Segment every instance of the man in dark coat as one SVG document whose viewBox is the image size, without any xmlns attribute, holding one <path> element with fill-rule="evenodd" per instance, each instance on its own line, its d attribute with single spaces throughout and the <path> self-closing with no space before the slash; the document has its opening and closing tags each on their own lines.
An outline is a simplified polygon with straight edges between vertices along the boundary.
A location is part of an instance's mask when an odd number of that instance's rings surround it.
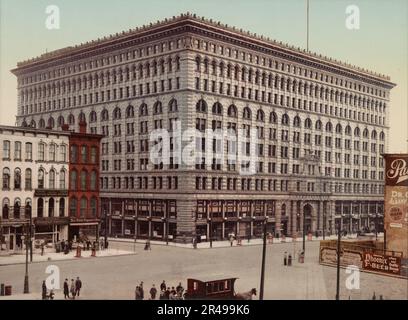
<svg viewBox="0 0 408 320">
<path fill-rule="evenodd" d="M 69 299 L 69 288 L 68 279 L 65 279 L 63 290 L 64 290 L 64 299 L 68 299 L 67 298 Z"/>
<path fill-rule="evenodd" d="M 154 284 L 153 283 L 151 290 L 150 288 L 150 292 L 151 300 L 155 300 L 155 298 L 156 300 L 157 290 Z"/>
<path fill-rule="evenodd" d="M 81 287 L 82 289 L 82 283 L 80 279 L 79 278 L 78 276 L 77 279 L 75 282 L 75 290 L 76 296 L 78 296 L 79 298 Z"/>
<path fill-rule="evenodd" d="M 167 287 L 165 281 L 164 279 L 160 286 L 160 290 L 163 291 L 165 291 Z"/>
<path fill-rule="evenodd" d="M 45 279 L 42 284 L 42 299 L 45 300 L 46 300 L 47 296 L 47 289 L 45 281 Z"/>
<path fill-rule="evenodd" d="M 170 287 L 168 287 L 165 292 L 164 297 L 165 295 L 165 300 L 169 300 L 170 294 L 171 292 Z"/>
</svg>

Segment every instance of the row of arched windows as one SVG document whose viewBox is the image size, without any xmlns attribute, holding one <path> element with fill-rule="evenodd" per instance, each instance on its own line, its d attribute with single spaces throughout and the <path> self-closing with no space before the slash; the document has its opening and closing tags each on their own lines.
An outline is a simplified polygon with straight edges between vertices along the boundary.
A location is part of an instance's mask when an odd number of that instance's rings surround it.
<svg viewBox="0 0 408 320">
<path fill-rule="evenodd" d="M 43 128 L 48 127 L 52 129 L 56 126 L 60 127 L 66 123 L 70 125 L 75 125 L 75 117 L 72 113 L 67 117 L 67 122 L 62 115 L 58 116 L 57 122 L 52 116 L 48 118 L 47 123 L 44 119 L 40 119 L 38 125 L 39 128 Z M 153 105 L 152 114 L 163 114 L 163 105 L 161 101 L 156 101 Z M 125 110 L 124 116 L 125 114 L 126 119 L 133 118 L 135 115 L 135 106 L 129 105 Z M 171 99 L 168 104 L 168 112 L 178 112 L 178 104 L 176 99 Z M 139 116 L 149 116 L 149 108 L 146 103 L 142 103 L 139 107 Z M 122 119 L 122 112 L 121 108 L 117 107 L 112 112 L 112 120 L 118 120 Z M 94 123 L 98 121 L 98 117 L 97 113 L 93 109 L 90 113 L 88 117 L 90 123 Z M 104 108 L 100 114 L 100 121 L 109 121 L 109 111 Z M 29 125 L 25 119 L 21 126 L 29 126 L 35 128 L 37 127 L 37 123 L 32 119 Z M 82 111 L 78 117 L 78 122 L 86 121 L 86 116 Z"/>
<path fill-rule="evenodd" d="M 85 191 L 87 190 L 96 191 L 98 188 L 98 179 L 96 170 L 92 170 L 89 174 L 87 170 L 83 170 L 78 173 L 78 171 L 74 169 L 70 171 L 70 190 L 81 190 Z"/>
<path fill-rule="evenodd" d="M 12 214 L 14 219 L 19 219 L 23 216 L 21 216 L 22 203 L 20 198 L 15 198 L 12 207 L 10 201 L 8 198 L 3 198 L 2 205 L 2 219 L 10 219 Z M 25 218 L 30 217 L 32 212 L 32 202 L 30 198 L 27 198 L 25 202 L 24 210 L 24 214 Z"/>
<path fill-rule="evenodd" d="M 72 217 L 94 217 L 94 219 L 97 215 L 98 206 L 98 202 L 96 197 L 92 197 L 88 201 L 88 198 L 84 196 L 79 199 L 76 197 L 71 197 L 69 201 L 69 215 Z"/>
<path fill-rule="evenodd" d="M 196 113 L 208 113 L 208 108 L 207 103 L 201 98 L 196 105 Z M 218 102 L 214 102 L 212 109 L 212 113 L 216 115 L 223 115 L 223 106 Z M 246 120 L 252 120 L 252 110 L 248 107 L 244 107 L 242 114 L 242 118 Z M 369 131 L 366 127 L 363 131 L 363 137 L 366 138 L 377 139 L 377 131 L 374 129 L 369 135 Z M 228 108 L 227 115 L 234 118 L 238 117 L 237 107 L 231 104 Z M 256 121 L 265 122 L 265 114 L 263 110 L 259 109 L 256 112 Z M 273 110 L 269 115 L 269 122 L 276 124 L 278 121 L 278 116 Z M 290 120 L 289 115 L 285 113 L 282 115 L 281 122 L 282 125 L 290 125 Z M 302 123 L 301 119 L 298 115 L 293 118 L 293 127 L 301 127 Z M 304 121 L 304 127 L 311 130 L 313 126 L 311 118 L 306 118 Z M 325 124 L 325 129 L 328 133 L 333 131 L 333 125 L 330 121 Z M 317 120 L 315 124 L 315 130 L 322 130 L 323 126 L 321 120 Z M 342 134 L 342 125 L 337 123 L 335 132 L 338 134 Z M 354 127 L 354 136 L 360 137 L 360 127 Z M 351 128 L 348 124 L 345 128 L 345 135 L 351 135 Z M 380 140 L 385 140 L 385 135 L 382 130 L 379 134 Z"/>
<path fill-rule="evenodd" d="M 23 186 L 25 190 L 33 190 L 32 179 L 32 169 L 28 168 L 24 171 L 24 178 L 20 168 L 14 168 L 14 174 L 13 179 L 9 168 L 4 167 L 2 173 L 3 190 L 9 190 L 13 188 L 15 190 L 23 190 Z M 47 189 L 66 189 L 66 173 L 65 169 L 61 169 L 59 173 L 59 181 L 56 180 L 57 173 L 55 169 L 51 169 L 48 173 L 48 182 Z M 38 170 L 37 183 L 37 188 L 42 189 L 46 188 L 46 182 L 45 177 L 46 173 L 45 169 L 42 168 Z M 13 180 L 13 185 L 10 184 Z"/>
</svg>

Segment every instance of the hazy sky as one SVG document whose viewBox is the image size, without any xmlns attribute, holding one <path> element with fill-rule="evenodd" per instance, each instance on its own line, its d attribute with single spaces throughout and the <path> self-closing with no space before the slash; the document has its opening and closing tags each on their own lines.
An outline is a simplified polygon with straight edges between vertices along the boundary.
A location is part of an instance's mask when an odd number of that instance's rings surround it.
<svg viewBox="0 0 408 320">
<path fill-rule="evenodd" d="M 45 52 L 76 44 L 146 24 L 182 13 L 189 12 L 260 34 L 295 46 L 306 47 L 306 0 L 129 0 L 68 0 L 0 0 L 0 123 L 13 125 L 15 121 L 16 105 L 16 79 L 10 72 L 17 62 L 39 55 Z M 408 81 L 408 0 L 310 0 L 310 50 L 384 74 L 389 75 L 397 87 L 391 91 L 389 152 L 407 152 L 408 130 L 408 105 L 407 101 Z M 360 30 L 349 30 L 345 27 L 346 7 L 353 4 L 360 8 Z M 47 15 L 45 11 L 48 5 L 57 5 L 60 9 L 61 22 L 59 30 L 48 30 L 45 25 Z"/>
</svg>

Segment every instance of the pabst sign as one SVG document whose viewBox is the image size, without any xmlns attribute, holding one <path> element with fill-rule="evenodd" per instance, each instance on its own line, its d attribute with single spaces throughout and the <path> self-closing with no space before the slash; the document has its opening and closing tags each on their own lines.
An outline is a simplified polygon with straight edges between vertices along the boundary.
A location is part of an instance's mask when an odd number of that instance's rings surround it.
<svg viewBox="0 0 408 320">
<path fill-rule="evenodd" d="M 387 159 L 386 164 L 386 185 L 408 185 L 408 172 L 407 159 L 401 158 L 395 158 L 391 157 Z"/>
</svg>

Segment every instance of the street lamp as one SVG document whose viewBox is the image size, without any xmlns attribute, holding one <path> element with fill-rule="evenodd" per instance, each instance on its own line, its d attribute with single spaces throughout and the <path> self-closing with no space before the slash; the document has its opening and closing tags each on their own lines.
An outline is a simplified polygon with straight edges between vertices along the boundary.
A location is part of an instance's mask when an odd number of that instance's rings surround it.
<svg viewBox="0 0 408 320">
<path fill-rule="evenodd" d="M 104 248 L 107 248 L 107 239 L 108 235 L 107 232 L 108 234 L 108 229 L 107 225 L 108 227 L 107 215 L 107 211 L 108 210 L 104 209 L 105 221 L 105 231 L 104 244 Z"/>
<path fill-rule="evenodd" d="M 262 253 L 261 272 L 260 292 L 260 300 L 263 300 L 264 294 L 264 282 L 265 270 L 266 250 L 266 241 L 267 237 L 266 236 L 268 216 L 266 216 L 263 225 L 263 246 Z"/>
<path fill-rule="evenodd" d="M 212 228 L 213 230 L 212 225 L 212 220 L 211 215 L 208 219 L 210 231 L 209 230 L 210 244 L 210 248 L 212 248 Z"/>
<path fill-rule="evenodd" d="M 28 256 L 29 238 L 28 240 L 29 235 L 29 231 L 26 225 L 26 234 L 24 238 L 25 242 L 26 255 L 25 268 L 24 288 L 24 294 L 28 294 L 29 292 L 29 285 L 28 266 Z"/>
<path fill-rule="evenodd" d="M 336 295 L 336 300 L 339 300 L 340 298 L 340 256 L 341 244 L 340 246 L 341 240 L 341 230 L 340 226 L 341 224 L 339 219 L 338 224 L 338 230 L 337 249 L 337 268 Z"/>
</svg>

